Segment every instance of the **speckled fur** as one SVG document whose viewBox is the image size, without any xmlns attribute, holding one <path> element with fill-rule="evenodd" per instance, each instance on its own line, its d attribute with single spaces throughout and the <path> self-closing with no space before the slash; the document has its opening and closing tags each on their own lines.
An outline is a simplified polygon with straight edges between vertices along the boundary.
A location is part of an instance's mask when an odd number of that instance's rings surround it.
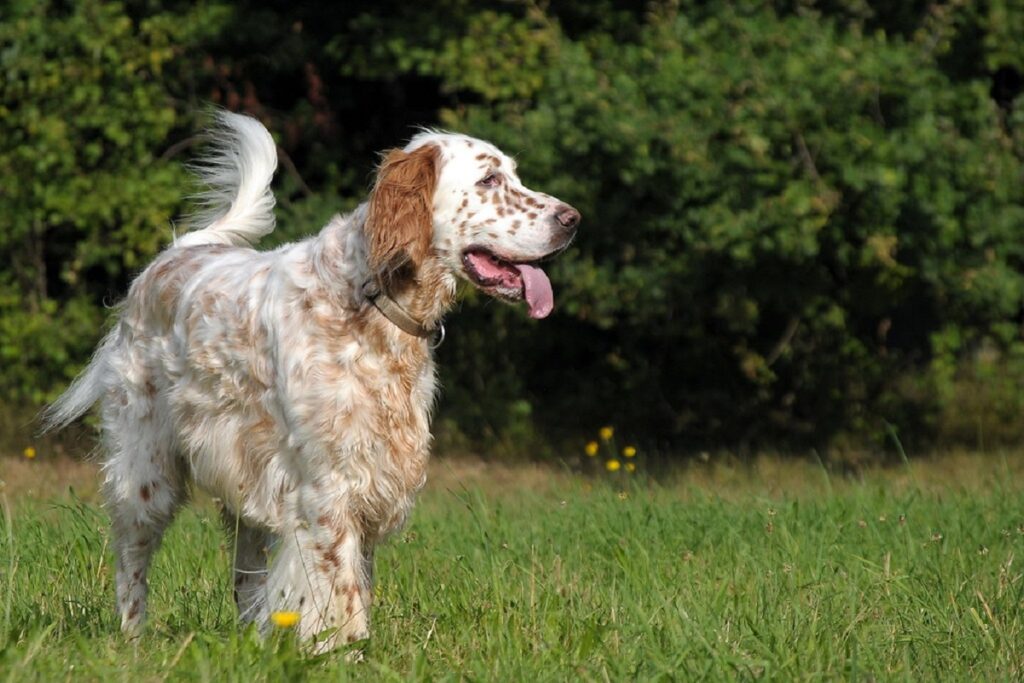
<svg viewBox="0 0 1024 683">
<path fill-rule="evenodd" d="M 277 159 L 269 134 L 251 118 L 223 114 L 220 151 L 205 178 L 215 189 L 207 227 L 181 236 L 136 279 L 120 309 L 120 317 L 85 372 L 46 415 L 49 427 L 64 426 L 99 400 L 102 412 L 104 491 L 113 522 L 118 607 L 124 632 L 137 634 L 145 617 L 148 565 L 166 527 L 185 498 L 189 481 L 224 502 L 224 523 L 235 539 L 235 591 L 241 618 L 266 627 L 271 611 L 299 611 L 299 631 L 321 651 L 368 637 L 374 544 L 402 525 L 425 478 L 430 440 L 429 424 L 436 391 L 435 368 L 429 342 L 401 331 L 363 298 L 361 286 L 376 277 L 411 314 L 430 325 L 452 306 L 464 248 L 480 243 L 523 258 L 537 258 L 565 246 L 572 235 L 552 217 L 564 204 L 520 185 L 512 160 L 487 143 L 460 135 L 426 132 L 386 156 L 369 200 L 348 215 L 335 217 L 317 236 L 264 253 L 249 247 L 273 227 L 271 181 Z M 501 187 L 480 186 L 480 179 L 493 172 L 503 173 Z"/>
</svg>

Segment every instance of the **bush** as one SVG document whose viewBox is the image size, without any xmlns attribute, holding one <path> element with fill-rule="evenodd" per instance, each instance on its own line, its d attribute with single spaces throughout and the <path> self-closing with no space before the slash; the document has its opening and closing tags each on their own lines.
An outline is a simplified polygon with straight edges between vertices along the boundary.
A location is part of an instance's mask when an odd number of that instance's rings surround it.
<svg viewBox="0 0 1024 683">
<path fill-rule="evenodd" d="M 0 172 L 0 263 L 8 264 L 0 268 L 0 353 L 5 369 L 0 375 L 0 396 L 9 401 L 37 404 L 56 395 L 90 355 L 104 320 L 103 304 L 119 297 L 128 278 L 155 254 L 169 235 L 168 224 L 178 210 L 187 179 L 179 163 L 160 157 L 180 115 L 162 79 L 198 36 L 215 29 L 218 12 L 209 8 L 185 12 L 168 11 L 134 16 L 119 2 L 80 0 L 72 4 L 16 0 L 7 4 L 0 27 Z"/>
<path fill-rule="evenodd" d="M 470 357 L 498 331 L 505 337 L 489 371 L 449 362 L 450 373 L 474 373 L 448 382 L 460 406 L 476 402 L 472 377 L 488 376 L 487 402 L 531 396 L 549 427 L 578 427 L 613 415 L 643 431 L 688 444 L 821 443 L 843 430 L 882 437 L 891 406 L 903 411 L 897 378 L 912 368 L 928 368 L 934 333 L 952 329 L 963 338 L 957 352 L 968 352 L 1021 312 L 1022 165 L 1000 111 L 981 82 L 951 80 L 924 46 L 912 40 L 857 30 L 817 16 L 779 16 L 767 8 L 745 13 L 722 7 L 698 22 L 672 10 L 651 18 L 636 42 L 619 43 L 602 34 L 573 42 L 547 22 L 550 66 L 529 98 L 498 98 L 447 112 L 445 120 L 517 151 L 527 179 L 578 205 L 586 218 L 576 252 L 555 265 L 563 316 L 537 329 L 507 310 L 488 307 L 473 313 L 483 319 L 451 339 L 451 357 Z"/>
<path fill-rule="evenodd" d="M 489 138 L 517 156 L 526 182 L 578 205 L 585 217 L 576 247 L 549 266 L 556 286 L 556 314 L 540 324 L 469 291 L 440 354 L 445 397 L 440 416 L 449 443 L 532 443 L 584 433 L 610 420 L 652 442 L 685 447 L 825 444 L 836 437 L 976 440 L 978 430 L 952 426 L 956 417 L 1001 415 L 986 432 L 1011 440 L 1019 397 L 1024 219 L 1024 49 L 1017 38 L 1024 11 L 1011 1 L 874 3 L 865 0 L 694 2 L 555 1 L 545 7 L 467 2 L 347 4 L 343 7 L 236 0 L 223 5 L 77 0 L 69 5 L 17 1 L 0 29 L 0 156 L 0 258 L 0 350 L 7 365 L 0 382 L 4 399 L 36 403 L 60 389 L 99 337 L 104 303 L 117 298 L 133 273 L 166 241 L 186 180 L 173 155 L 198 126 L 191 113 L 206 99 L 255 113 L 268 122 L 289 155 L 280 180 L 280 239 L 302 236 L 327 215 L 365 197 L 374 153 L 410 135 L 409 123 L 440 124 Z"/>
</svg>

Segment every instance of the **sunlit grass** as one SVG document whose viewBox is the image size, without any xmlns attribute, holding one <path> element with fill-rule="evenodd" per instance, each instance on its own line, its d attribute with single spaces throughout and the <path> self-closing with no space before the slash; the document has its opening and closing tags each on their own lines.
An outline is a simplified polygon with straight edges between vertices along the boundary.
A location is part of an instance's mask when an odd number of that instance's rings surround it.
<svg viewBox="0 0 1024 683">
<path fill-rule="evenodd" d="M 406 529 L 380 550 L 373 634 L 361 664 L 346 664 L 341 656 L 306 658 L 283 627 L 267 642 L 236 627 L 229 579 L 229 548 L 211 508 L 187 508 L 171 531 L 154 564 L 149 629 L 138 644 L 122 642 L 112 606 L 112 570 L 104 513 L 93 503 L 63 502 L 21 504 L 0 523 L 0 674 L 13 680 L 107 679 L 134 680 L 453 679 L 486 680 L 820 678 L 988 680 L 1019 679 L 1024 673 L 1024 584 L 1020 558 L 1024 552 L 1024 495 L 1009 473 L 1020 470 L 1018 458 L 964 458 L 950 477 L 932 476 L 923 464 L 852 480 L 835 478 L 816 465 L 767 461 L 747 467 L 706 465 L 659 485 L 635 478 L 551 473 L 544 486 L 489 486 L 485 467 L 478 478 L 440 469 Z M 512 470 L 495 467 L 495 477 Z"/>
</svg>

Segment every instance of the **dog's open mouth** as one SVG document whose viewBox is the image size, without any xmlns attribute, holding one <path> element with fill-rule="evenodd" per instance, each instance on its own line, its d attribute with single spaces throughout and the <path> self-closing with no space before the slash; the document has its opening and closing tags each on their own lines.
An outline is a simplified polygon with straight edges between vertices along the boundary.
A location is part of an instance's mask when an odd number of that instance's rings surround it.
<svg viewBox="0 0 1024 683">
<path fill-rule="evenodd" d="M 544 271 L 533 263 L 511 261 L 500 257 L 492 252 L 480 247 L 472 247 L 463 253 L 463 267 L 470 280 L 481 289 L 505 299 L 512 301 L 526 300 L 531 318 L 540 319 L 549 315 L 554 305 L 551 283 Z"/>
</svg>

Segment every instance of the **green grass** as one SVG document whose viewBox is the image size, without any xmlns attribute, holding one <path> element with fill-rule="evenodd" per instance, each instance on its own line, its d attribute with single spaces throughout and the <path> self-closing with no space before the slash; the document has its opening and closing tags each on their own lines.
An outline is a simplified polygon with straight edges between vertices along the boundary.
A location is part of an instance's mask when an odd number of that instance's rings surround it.
<svg viewBox="0 0 1024 683">
<path fill-rule="evenodd" d="M 341 656 L 305 657 L 283 633 L 266 643 L 236 628 L 228 573 L 230 549 L 209 506 L 187 509 L 171 529 L 152 571 L 149 627 L 138 644 L 121 641 L 112 605 L 112 570 L 104 513 L 91 502 L 30 503 L 5 511 L 0 530 L 0 680 L 349 680 L 460 679 L 505 681 L 758 679 L 1019 680 L 1024 674 L 1024 526 L 1024 494 L 1007 476 L 994 476 L 977 486 L 888 486 L 885 477 L 865 483 L 835 482 L 821 490 L 822 471 L 810 470 L 819 480 L 811 492 L 765 496 L 754 485 L 715 492 L 685 483 L 633 487 L 625 497 L 608 485 L 561 478 L 551 486 L 493 491 L 449 485 L 427 491 L 409 526 L 378 552 L 378 578 L 372 637 L 362 664 L 346 664 Z"/>
</svg>

